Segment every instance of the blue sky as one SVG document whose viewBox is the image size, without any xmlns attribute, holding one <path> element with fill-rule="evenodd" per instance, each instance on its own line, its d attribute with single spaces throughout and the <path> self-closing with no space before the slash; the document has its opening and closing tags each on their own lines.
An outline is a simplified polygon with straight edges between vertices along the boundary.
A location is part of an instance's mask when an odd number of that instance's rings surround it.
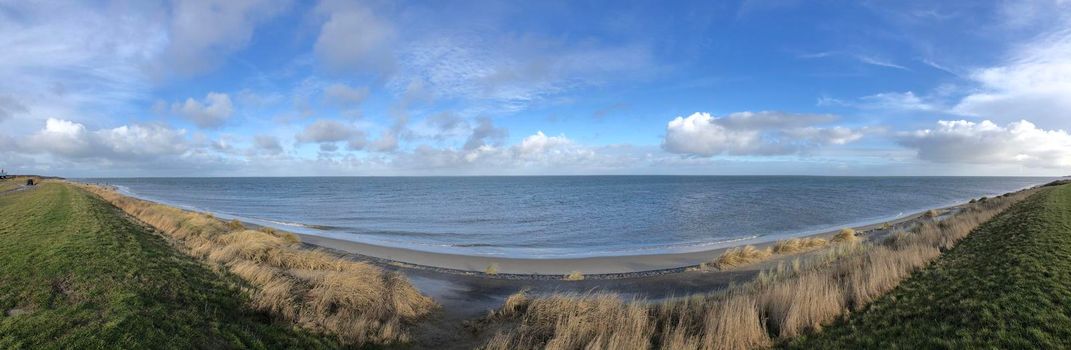
<svg viewBox="0 0 1071 350">
<path fill-rule="evenodd" d="M 239 1 L 139 1 L 33 2 L 0 0 L 0 82 L 0 165 L 15 172 L 74 176 L 501 175 L 536 174 L 797 174 L 820 175 L 1067 175 L 1071 168 L 1071 50 L 1071 1 L 914 1 L 524 2 L 430 1 L 424 2 L 243 0 Z"/>
</svg>

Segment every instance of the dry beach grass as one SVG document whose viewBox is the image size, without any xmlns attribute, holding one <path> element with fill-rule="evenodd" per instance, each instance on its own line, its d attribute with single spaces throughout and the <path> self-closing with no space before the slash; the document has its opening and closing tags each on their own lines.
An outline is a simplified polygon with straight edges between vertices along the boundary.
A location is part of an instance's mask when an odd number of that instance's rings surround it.
<svg viewBox="0 0 1071 350">
<path fill-rule="evenodd" d="M 183 251 L 238 276 L 247 283 L 255 307 L 308 329 L 338 336 L 340 340 L 352 344 L 389 344 L 409 341 L 410 336 L 406 328 L 436 308 L 436 304 L 413 287 L 406 278 L 395 272 L 387 272 L 378 267 L 345 259 L 329 253 L 301 248 L 297 236 L 268 229 L 257 230 L 247 229 L 237 222 L 226 222 L 205 214 L 187 211 L 125 196 L 104 187 L 81 185 L 132 216 L 166 234 Z"/>
<path fill-rule="evenodd" d="M 980 225 L 1033 193 L 1029 190 L 966 205 L 960 211 L 942 220 L 927 220 L 908 232 L 896 235 L 882 243 L 864 242 L 851 230 L 842 231 L 828 241 L 787 240 L 765 249 L 748 246 L 727 252 L 714 263 L 720 268 L 745 264 L 768 258 L 773 254 L 784 254 L 825 246 L 826 254 L 814 254 L 805 261 L 795 260 L 790 268 L 783 266 L 764 272 L 753 282 L 716 293 L 654 302 L 627 300 L 610 293 L 564 294 L 533 298 L 523 294 L 510 298 L 506 306 L 488 316 L 482 326 L 495 329 L 495 335 L 484 345 L 486 349 L 737 349 L 761 348 L 808 332 L 814 332 L 851 310 L 858 310 L 895 287 L 910 274 L 928 264 Z"/>
</svg>

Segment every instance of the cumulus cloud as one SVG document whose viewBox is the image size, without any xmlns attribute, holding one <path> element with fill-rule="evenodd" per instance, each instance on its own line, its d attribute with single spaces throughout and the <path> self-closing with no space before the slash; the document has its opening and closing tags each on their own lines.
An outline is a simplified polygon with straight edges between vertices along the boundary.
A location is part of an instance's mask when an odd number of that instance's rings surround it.
<svg viewBox="0 0 1071 350">
<path fill-rule="evenodd" d="M 279 14 L 289 6 L 289 0 L 178 0 L 173 2 L 167 44 L 164 57 L 168 58 L 166 66 L 160 68 L 176 71 L 181 74 L 192 74 L 201 73 L 215 67 L 228 55 L 245 47 L 253 36 L 254 30 L 257 25 Z"/>
<path fill-rule="evenodd" d="M 1071 113 L 1071 83 L 1071 29 L 1066 28 L 1043 36 L 1018 48 L 1009 60 L 1001 65 L 979 69 L 972 72 L 968 77 L 979 85 L 977 90 L 964 97 L 953 109 L 956 113 L 987 118 L 1000 121 L 1013 121 L 1026 118 L 1051 127 L 1071 128 L 1071 121 L 1068 117 Z M 1071 10 L 1069 2 L 1065 11 Z"/>
<path fill-rule="evenodd" d="M 848 143 L 862 138 L 862 130 L 841 127 L 823 127 L 819 125 L 836 121 L 836 116 L 824 115 L 793 114 L 768 112 L 737 112 L 724 117 L 715 117 L 707 113 L 695 113 L 687 117 L 678 117 L 668 122 L 662 148 L 668 152 L 695 156 L 708 157 L 724 154 L 733 155 L 781 155 L 802 153 L 823 145 Z"/>
<path fill-rule="evenodd" d="M 1065 130 L 1044 130 L 1028 121 L 1022 120 L 1002 126 L 987 120 L 980 122 L 959 120 L 955 121 L 938 121 L 937 128 L 920 130 L 899 134 L 899 143 L 917 151 L 918 158 L 929 161 L 944 163 L 1006 164 L 1012 164 L 1044 168 L 1064 168 L 1071 167 L 1071 136 Z"/>
<path fill-rule="evenodd" d="M 514 152 L 518 159 L 531 161 L 532 160 L 545 161 L 549 159 L 558 161 L 563 160 L 573 160 L 587 158 L 594 155 L 593 151 L 584 147 L 579 147 L 570 139 L 564 135 L 554 136 L 547 136 L 541 131 L 538 132 L 523 139 L 520 144 L 513 147 Z"/>
<path fill-rule="evenodd" d="M 366 138 L 366 134 L 362 131 L 347 124 L 332 120 L 327 120 L 321 119 L 310 124 L 301 132 L 295 136 L 296 140 L 300 143 L 319 143 L 322 150 L 328 150 L 332 151 L 337 150 L 336 142 L 347 141 L 348 148 L 352 150 L 359 150 L 365 148 L 367 142 Z"/>
<path fill-rule="evenodd" d="M 27 138 L 23 150 L 32 153 L 47 153 L 69 158 L 100 158 L 116 160 L 126 160 L 147 159 L 160 156 L 179 155 L 189 150 L 189 145 L 185 138 L 185 130 L 175 130 L 159 125 L 126 125 L 114 128 L 91 131 L 82 124 L 60 119 L 50 118 L 46 121 L 45 128 Z"/>
<path fill-rule="evenodd" d="M 176 103 L 172 105 L 172 111 L 180 115 L 189 120 L 199 127 L 204 128 L 215 128 L 223 125 L 232 114 L 234 110 L 230 97 L 223 93 L 209 92 L 203 101 L 199 101 L 189 98 L 183 103 Z"/>
<path fill-rule="evenodd" d="M 324 1 L 316 9 L 317 13 L 326 18 L 314 46 L 315 53 L 328 67 L 342 71 L 372 72 L 382 74 L 390 70 L 394 64 L 393 55 L 389 47 L 395 36 L 395 31 L 391 23 L 380 18 L 370 9 L 353 2 L 337 1 Z"/>
</svg>

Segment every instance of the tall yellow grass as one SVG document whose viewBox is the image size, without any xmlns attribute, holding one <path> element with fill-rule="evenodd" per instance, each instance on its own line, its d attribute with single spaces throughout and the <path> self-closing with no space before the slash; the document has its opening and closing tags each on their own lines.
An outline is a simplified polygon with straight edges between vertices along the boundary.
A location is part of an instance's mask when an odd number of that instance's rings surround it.
<svg viewBox="0 0 1071 350">
<path fill-rule="evenodd" d="M 747 245 L 739 248 L 731 248 L 717 258 L 714 262 L 714 266 L 720 269 L 723 269 L 735 266 L 747 264 L 763 260 L 769 257 L 773 254 L 773 249 L 769 248 L 759 249 L 751 245 Z"/>
<path fill-rule="evenodd" d="M 772 248 L 772 252 L 775 254 L 790 254 L 803 251 L 807 251 L 828 246 L 828 241 L 822 238 L 816 237 L 808 237 L 806 238 L 793 238 L 791 239 L 778 241 Z"/>
<path fill-rule="evenodd" d="M 855 242 L 858 238 L 854 229 L 850 228 L 844 228 L 840 230 L 839 229 L 838 233 L 833 236 L 831 240 L 834 242 Z"/>
<path fill-rule="evenodd" d="M 784 255 L 813 250 L 826 247 L 833 243 L 855 243 L 859 240 L 854 229 L 846 228 L 841 230 L 828 240 L 823 238 L 817 237 L 794 238 L 775 242 L 772 246 L 760 249 L 750 245 L 728 249 L 714 260 L 712 266 L 722 270 L 742 265 L 746 265 L 766 260 L 777 255 Z"/>
<path fill-rule="evenodd" d="M 209 263 L 222 267 L 243 280 L 251 294 L 254 307 L 310 330 L 335 335 L 342 341 L 353 345 L 404 343 L 410 339 L 407 328 L 437 307 L 433 301 L 420 293 L 402 276 L 365 263 L 352 261 L 326 252 L 300 248 L 297 235 L 268 229 L 252 230 L 236 221 L 224 222 L 209 215 L 186 211 L 125 196 L 103 187 L 82 185 L 84 189 L 96 194 L 134 217 L 164 233 L 182 250 Z"/>
<path fill-rule="evenodd" d="M 489 316 L 487 324 L 503 327 L 484 344 L 485 349 L 744 349 L 766 347 L 778 340 L 817 331 L 849 310 L 862 308 L 876 298 L 890 291 L 913 272 L 927 265 L 977 227 L 1034 192 L 1030 190 L 971 204 L 938 222 L 926 220 L 908 232 L 899 233 L 884 244 L 830 244 L 825 254 L 810 254 L 805 262 L 800 258 L 761 273 L 754 281 L 712 294 L 691 296 L 652 303 L 643 301 L 624 301 L 617 295 L 605 293 L 575 295 L 558 294 L 547 297 L 533 297 L 523 294 L 510 297 L 503 308 Z M 801 241 L 785 241 L 766 250 L 748 247 L 733 250 L 724 263 L 746 261 L 777 252 L 797 251 L 807 244 Z M 854 241 L 859 238 L 851 230 L 835 240 Z"/>
</svg>

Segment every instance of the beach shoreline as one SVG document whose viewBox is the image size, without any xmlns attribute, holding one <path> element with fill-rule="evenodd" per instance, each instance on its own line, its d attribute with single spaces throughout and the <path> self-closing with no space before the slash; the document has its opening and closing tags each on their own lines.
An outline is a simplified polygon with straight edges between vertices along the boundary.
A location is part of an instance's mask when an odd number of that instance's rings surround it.
<svg viewBox="0 0 1071 350">
<path fill-rule="evenodd" d="M 641 254 L 605 255 L 582 257 L 568 257 L 526 258 L 435 252 L 361 242 L 329 237 L 260 224 L 236 218 L 251 227 L 268 227 L 293 233 L 299 237 L 306 248 L 325 250 L 378 265 L 397 269 L 416 270 L 449 275 L 466 275 L 489 279 L 514 280 L 562 280 L 566 275 L 577 273 L 590 280 L 626 279 L 678 273 L 696 269 L 702 264 L 710 263 L 728 250 L 749 245 L 762 249 L 774 245 L 780 240 L 799 238 L 831 238 L 840 228 L 823 232 L 773 236 L 744 240 L 715 248 L 692 251 Z M 908 229 L 923 218 L 928 209 L 893 219 L 857 226 L 844 226 L 854 229 L 863 240 L 880 240 L 893 231 Z M 946 214 L 959 209 L 968 202 L 962 202 L 954 205 L 931 209 Z M 174 207 L 175 205 L 146 198 L 129 193 L 120 194 Z M 887 223 L 891 227 L 882 229 Z"/>
<path fill-rule="evenodd" d="M 516 258 L 442 253 L 384 246 L 301 233 L 296 233 L 310 248 L 322 248 L 338 253 L 352 255 L 382 265 L 413 269 L 419 269 L 451 274 L 480 275 L 490 278 L 535 280 L 542 279 L 559 279 L 571 273 L 579 272 L 587 279 L 612 279 L 631 278 L 681 272 L 712 261 L 729 249 L 739 248 L 749 243 L 690 252 L 567 258 Z M 925 216 L 927 210 L 893 220 L 861 226 L 852 227 L 862 239 L 870 240 L 883 238 L 887 233 L 913 225 Z M 838 229 L 814 234 L 784 237 L 784 239 L 799 238 L 829 238 L 836 234 Z M 944 214 L 960 209 L 965 203 L 934 209 Z M 760 249 L 776 244 L 777 240 L 750 244 Z M 485 273 L 493 265 L 495 274 Z M 891 226 L 884 229 L 885 223 Z"/>
</svg>

